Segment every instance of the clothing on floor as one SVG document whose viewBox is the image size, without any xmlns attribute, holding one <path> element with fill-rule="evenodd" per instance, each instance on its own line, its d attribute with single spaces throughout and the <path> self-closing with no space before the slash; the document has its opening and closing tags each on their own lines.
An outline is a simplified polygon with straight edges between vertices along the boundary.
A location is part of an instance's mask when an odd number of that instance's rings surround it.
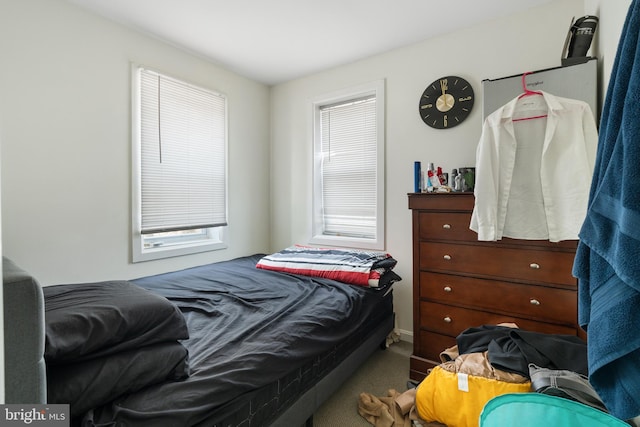
<svg viewBox="0 0 640 427">
<path fill-rule="evenodd" d="M 423 423 L 417 416 L 415 412 L 415 399 L 416 389 L 410 389 L 403 393 L 400 393 L 394 389 L 388 389 L 387 396 L 377 397 L 369 393 L 362 392 L 359 397 L 358 408 L 358 413 L 371 424 L 377 427 L 412 427 L 412 420 Z"/>
<path fill-rule="evenodd" d="M 577 336 L 541 333 L 514 328 L 490 325 L 484 325 L 479 327 L 468 328 L 457 337 L 459 354 L 482 352 L 486 351 L 491 365 L 498 369 L 529 377 L 529 363 L 553 369 L 567 369 L 585 375 L 587 374 L 587 343 Z"/>
</svg>

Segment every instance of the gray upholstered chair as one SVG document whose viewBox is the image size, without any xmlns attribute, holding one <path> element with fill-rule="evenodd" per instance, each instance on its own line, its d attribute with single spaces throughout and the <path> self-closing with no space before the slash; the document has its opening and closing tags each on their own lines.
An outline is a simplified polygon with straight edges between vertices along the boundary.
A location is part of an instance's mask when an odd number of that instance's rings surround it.
<svg viewBox="0 0 640 427">
<path fill-rule="evenodd" d="M 46 369 L 44 357 L 45 333 L 43 292 L 37 280 L 17 266 L 10 260 L 3 257 L 4 342 L 5 348 L 5 403 L 46 403 Z"/>
</svg>

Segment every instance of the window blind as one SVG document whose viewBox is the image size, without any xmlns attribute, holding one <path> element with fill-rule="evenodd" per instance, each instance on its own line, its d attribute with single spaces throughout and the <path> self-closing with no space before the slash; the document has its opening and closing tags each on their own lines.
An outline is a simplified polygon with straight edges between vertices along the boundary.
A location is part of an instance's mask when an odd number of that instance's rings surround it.
<svg viewBox="0 0 640 427">
<path fill-rule="evenodd" d="M 226 100 L 223 96 L 145 69 L 139 69 L 140 86 L 141 194 L 141 234 L 204 228 L 226 225 Z"/>
<path fill-rule="evenodd" d="M 322 159 L 321 172 L 323 234 L 363 238 L 376 238 L 376 214 L 377 208 L 376 187 L 377 148 L 376 119 L 376 97 L 372 96 L 356 100 L 320 107 L 320 134 Z"/>
</svg>

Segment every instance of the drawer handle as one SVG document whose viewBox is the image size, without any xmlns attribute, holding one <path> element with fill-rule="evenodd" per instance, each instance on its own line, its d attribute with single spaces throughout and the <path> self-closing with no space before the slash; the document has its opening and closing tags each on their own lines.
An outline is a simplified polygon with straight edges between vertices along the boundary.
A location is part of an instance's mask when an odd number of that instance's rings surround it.
<svg viewBox="0 0 640 427">
<path fill-rule="evenodd" d="M 445 224 L 441 227 L 444 229 L 451 229 L 451 225 L 449 224 Z"/>
<path fill-rule="evenodd" d="M 530 303 L 531 305 L 535 305 L 537 306 L 541 305 L 541 302 L 539 300 L 535 299 L 531 298 L 533 299 L 530 299 Z"/>
<path fill-rule="evenodd" d="M 531 263 L 530 266 L 530 268 L 535 269 L 540 269 L 540 265 L 536 263 Z"/>
<path fill-rule="evenodd" d="M 450 286 L 446 286 L 443 288 L 445 292 L 452 292 L 452 288 Z"/>
<path fill-rule="evenodd" d="M 444 260 L 448 260 L 447 261 L 451 260 L 451 256 L 449 255 L 445 255 L 443 256 Z"/>
<path fill-rule="evenodd" d="M 447 316 L 443 318 L 444 322 L 449 323 L 450 323 L 452 322 L 452 318 L 448 316 Z"/>
</svg>

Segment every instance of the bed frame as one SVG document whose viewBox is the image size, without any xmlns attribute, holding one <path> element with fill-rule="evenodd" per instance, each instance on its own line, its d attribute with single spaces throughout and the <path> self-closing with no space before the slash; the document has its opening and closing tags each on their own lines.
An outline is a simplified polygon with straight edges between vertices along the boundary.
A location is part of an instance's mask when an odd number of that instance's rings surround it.
<svg viewBox="0 0 640 427">
<path fill-rule="evenodd" d="M 394 316 L 392 315 L 383 321 L 377 329 L 373 330 L 363 344 L 304 394 L 290 407 L 276 419 L 272 425 L 277 426 L 300 426 L 313 427 L 313 413 L 340 388 L 345 381 L 377 350 L 386 348 L 386 337 L 392 332 L 394 325 Z"/>
</svg>

